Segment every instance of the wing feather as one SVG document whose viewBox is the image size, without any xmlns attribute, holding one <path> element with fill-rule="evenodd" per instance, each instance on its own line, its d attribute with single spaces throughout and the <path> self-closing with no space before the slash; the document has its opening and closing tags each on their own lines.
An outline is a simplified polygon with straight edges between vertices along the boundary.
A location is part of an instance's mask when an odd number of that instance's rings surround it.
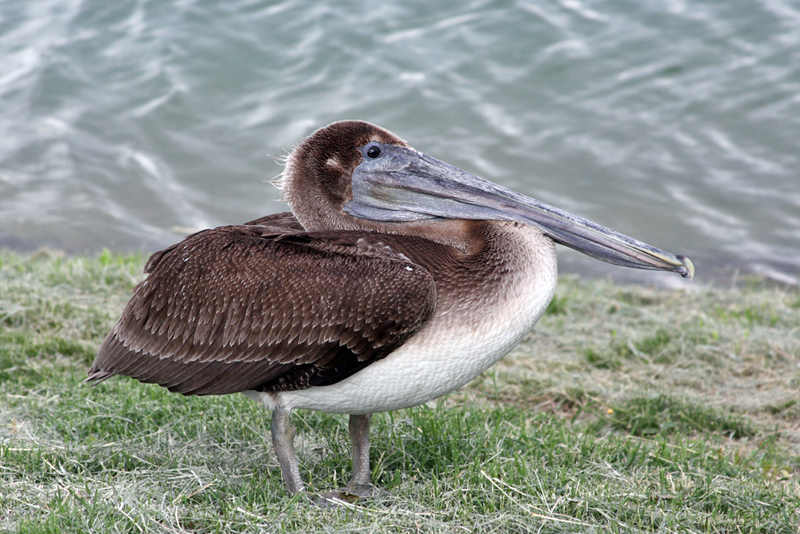
<svg viewBox="0 0 800 534">
<path fill-rule="evenodd" d="M 428 271 L 380 244 L 365 251 L 364 240 L 375 239 L 365 232 L 307 233 L 297 229 L 291 219 L 263 219 L 267 223 L 225 227 L 200 232 L 150 257 L 145 269 L 149 276 L 137 286 L 122 315 L 101 346 L 87 380 L 101 380 L 116 374 L 131 376 L 145 382 L 156 383 L 183 394 L 222 394 L 251 389 L 284 390 L 336 383 L 396 349 L 428 320 L 436 306 L 436 289 Z"/>
</svg>

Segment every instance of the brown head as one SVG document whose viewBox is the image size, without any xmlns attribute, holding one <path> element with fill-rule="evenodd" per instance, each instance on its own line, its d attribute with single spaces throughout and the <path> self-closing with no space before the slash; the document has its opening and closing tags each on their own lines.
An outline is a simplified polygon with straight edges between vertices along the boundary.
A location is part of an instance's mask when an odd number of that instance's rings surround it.
<svg viewBox="0 0 800 534">
<path fill-rule="evenodd" d="M 363 229 L 364 223 L 343 211 L 345 205 L 352 200 L 352 173 L 364 158 L 360 149 L 369 143 L 374 142 L 409 147 L 407 143 L 387 130 L 363 121 L 340 121 L 317 130 L 294 149 L 288 158 L 279 186 L 294 215 L 307 231 L 332 230 L 348 230 Z"/>
</svg>

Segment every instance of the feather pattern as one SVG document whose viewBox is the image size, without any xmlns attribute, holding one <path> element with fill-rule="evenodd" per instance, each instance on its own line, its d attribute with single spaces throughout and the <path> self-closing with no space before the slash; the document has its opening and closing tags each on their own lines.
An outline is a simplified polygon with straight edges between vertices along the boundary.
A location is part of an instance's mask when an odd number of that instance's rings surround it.
<svg viewBox="0 0 800 534">
<path fill-rule="evenodd" d="M 120 373 L 188 395 L 224 394 L 254 389 L 261 391 L 286 391 L 336 383 L 397 349 L 430 318 L 436 306 L 436 290 L 430 272 L 381 242 L 380 235 L 362 231 L 305 232 L 291 214 L 278 214 L 243 225 L 204 230 L 150 257 L 144 270 L 149 276 L 135 288 L 132 299 L 101 346 L 88 379 L 101 380 Z"/>
</svg>

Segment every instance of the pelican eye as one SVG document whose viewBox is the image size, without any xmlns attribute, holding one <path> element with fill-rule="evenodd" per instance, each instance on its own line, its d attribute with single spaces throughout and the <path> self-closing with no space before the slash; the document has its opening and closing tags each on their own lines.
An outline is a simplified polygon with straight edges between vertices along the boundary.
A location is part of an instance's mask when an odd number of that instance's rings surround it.
<svg viewBox="0 0 800 534">
<path fill-rule="evenodd" d="M 381 154 L 381 149 L 377 146 L 372 146 L 367 150 L 366 155 L 370 158 L 374 159 L 379 157 Z"/>
</svg>

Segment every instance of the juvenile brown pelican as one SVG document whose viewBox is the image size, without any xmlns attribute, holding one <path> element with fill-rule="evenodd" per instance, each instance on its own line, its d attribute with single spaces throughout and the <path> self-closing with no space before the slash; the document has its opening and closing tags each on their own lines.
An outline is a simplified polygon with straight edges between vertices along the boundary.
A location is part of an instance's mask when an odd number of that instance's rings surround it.
<svg viewBox="0 0 800 534">
<path fill-rule="evenodd" d="M 421 153 L 388 131 L 364 122 L 338 122 L 315 132 L 290 154 L 280 185 L 292 211 L 245 223 L 203 231 L 151 256 L 144 270 L 150 276 L 136 287 L 132 298 L 100 348 L 87 380 L 99 381 L 119 373 L 189 396 L 243 392 L 272 410 L 272 440 L 289 492 L 305 491 L 293 447 L 294 428 L 288 415 L 295 408 L 350 414 L 354 474 L 347 491 L 365 495 L 370 487 L 368 426 L 372 413 L 415 406 L 457 389 L 493 365 L 526 335 L 551 301 L 557 278 L 555 243 L 563 244 L 606 262 L 636 268 L 673 271 L 690 278 L 694 273 L 691 262 L 484 180 Z"/>
</svg>

